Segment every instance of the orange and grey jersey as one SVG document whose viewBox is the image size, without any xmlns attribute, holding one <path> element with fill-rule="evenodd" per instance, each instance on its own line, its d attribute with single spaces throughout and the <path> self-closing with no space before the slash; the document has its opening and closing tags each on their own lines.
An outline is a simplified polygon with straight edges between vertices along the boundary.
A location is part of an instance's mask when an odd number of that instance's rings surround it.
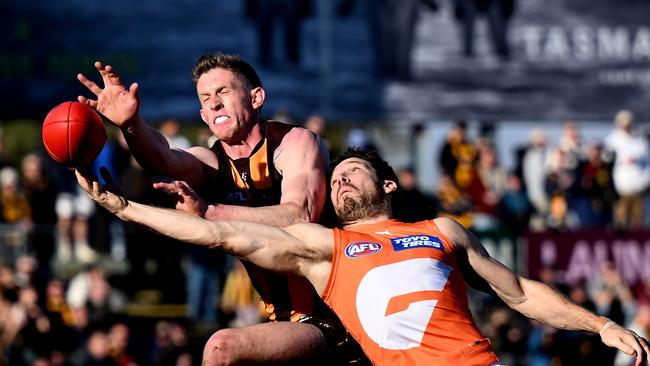
<svg viewBox="0 0 650 366">
<path fill-rule="evenodd" d="M 249 157 L 231 160 L 217 141 L 211 148 L 218 158 L 219 169 L 210 179 L 202 194 L 210 202 L 255 207 L 276 205 L 280 203 L 282 176 L 275 166 L 273 157 L 284 136 L 292 129 L 298 127 L 272 121 L 260 121 L 263 138 L 253 150 Z M 322 317 L 331 317 L 331 312 L 318 296 L 313 287 L 304 277 L 280 274 L 262 269 L 248 262 L 243 261 L 253 284 L 265 303 L 270 320 L 297 320 L 303 315 Z"/>
</svg>

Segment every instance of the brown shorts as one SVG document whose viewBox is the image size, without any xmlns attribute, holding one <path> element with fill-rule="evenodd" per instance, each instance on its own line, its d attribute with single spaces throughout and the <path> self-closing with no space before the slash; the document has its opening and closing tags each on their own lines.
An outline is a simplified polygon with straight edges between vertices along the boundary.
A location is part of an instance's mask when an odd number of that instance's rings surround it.
<svg viewBox="0 0 650 366">
<path fill-rule="evenodd" d="M 326 319 L 307 316 L 303 316 L 297 322 L 312 324 L 321 330 L 327 340 L 329 349 L 329 355 L 328 360 L 323 364 L 338 365 L 372 366 L 372 364 L 363 352 L 360 346 L 340 323 L 337 319 Z"/>
</svg>

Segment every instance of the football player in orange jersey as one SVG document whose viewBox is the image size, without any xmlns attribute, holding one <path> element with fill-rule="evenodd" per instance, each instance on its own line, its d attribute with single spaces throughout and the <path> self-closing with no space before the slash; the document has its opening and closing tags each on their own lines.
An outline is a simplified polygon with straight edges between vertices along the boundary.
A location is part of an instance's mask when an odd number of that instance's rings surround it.
<svg viewBox="0 0 650 366">
<path fill-rule="evenodd" d="M 283 229 L 244 221 L 210 221 L 181 212 L 142 205 L 106 190 L 97 182 L 78 173 L 79 183 L 98 203 L 123 220 L 138 222 L 163 234 L 194 244 L 223 249 L 267 269 L 306 276 L 329 306 L 335 311 L 375 365 L 495 365 L 499 362 L 491 348 L 489 341 L 481 337 L 469 313 L 465 283 L 482 290 L 495 293 L 509 306 L 525 315 L 557 328 L 598 333 L 603 343 L 636 357 L 636 366 L 646 363 L 650 349 L 647 340 L 611 321 L 576 305 L 548 286 L 517 275 L 490 256 L 476 237 L 451 218 L 438 218 L 408 225 L 391 218 L 390 196 L 397 188 L 397 180 L 392 168 L 374 152 L 351 150 L 332 163 L 331 199 L 343 229 L 329 229 L 316 224 L 296 224 Z"/>
</svg>

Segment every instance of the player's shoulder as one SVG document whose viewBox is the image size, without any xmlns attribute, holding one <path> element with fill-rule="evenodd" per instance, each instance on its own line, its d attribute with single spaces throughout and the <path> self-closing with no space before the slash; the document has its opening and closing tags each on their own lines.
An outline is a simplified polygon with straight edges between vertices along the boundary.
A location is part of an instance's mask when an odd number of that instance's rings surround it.
<svg viewBox="0 0 650 366">
<path fill-rule="evenodd" d="M 455 245 L 459 245 L 465 247 L 467 243 L 468 239 L 467 230 L 459 223 L 455 220 L 451 218 L 447 217 L 438 217 L 434 219 L 433 218 L 433 222 L 440 232 L 442 234 L 446 237 Z"/>
<path fill-rule="evenodd" d="M 205 147 L 199 146 L 192 146 L 184 150 L 193 155 L 200 161 L 210 166 L 216 167 L 215 163 L 218 164 L 218 159 L 215 153 L 210 149 Z"/>
</svg>

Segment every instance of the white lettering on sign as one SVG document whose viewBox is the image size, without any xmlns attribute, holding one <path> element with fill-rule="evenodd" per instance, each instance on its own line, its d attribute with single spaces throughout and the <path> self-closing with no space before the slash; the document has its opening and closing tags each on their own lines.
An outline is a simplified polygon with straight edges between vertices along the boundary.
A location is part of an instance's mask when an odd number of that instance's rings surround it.
<svg viewBox="0 0 650 366">
<path fill-rule="evenodd" d="M 642 243 L 636 240 L 616 240 L 609 244 L 603 240 L 596 241 L 592 246 L 586 240 L 580 240 L 574 244 L 567 266 L 564 278 L 564 282 L 571 284 L 583 280 L 592 278 L 599 273 L 601 264 L 606 261 L 611 260 L 624 281 L 628 283 L 644 282 L 650 280 L 650 240 L 646 241 Z"/>
<path fill-rule="evenodd" d="M 645 61 L 650 60 L 650 28 L 646 27 L 604 26 L 592 27 L 582 25 L 574 27 L 526 25 L 520 28 L 518 33 L 519 37 L 518 41 L 523 42 L 526 57 L 531 61 L 564 62 L 574 60 L 587 62 L 600 61 Z"/>
</svg>

